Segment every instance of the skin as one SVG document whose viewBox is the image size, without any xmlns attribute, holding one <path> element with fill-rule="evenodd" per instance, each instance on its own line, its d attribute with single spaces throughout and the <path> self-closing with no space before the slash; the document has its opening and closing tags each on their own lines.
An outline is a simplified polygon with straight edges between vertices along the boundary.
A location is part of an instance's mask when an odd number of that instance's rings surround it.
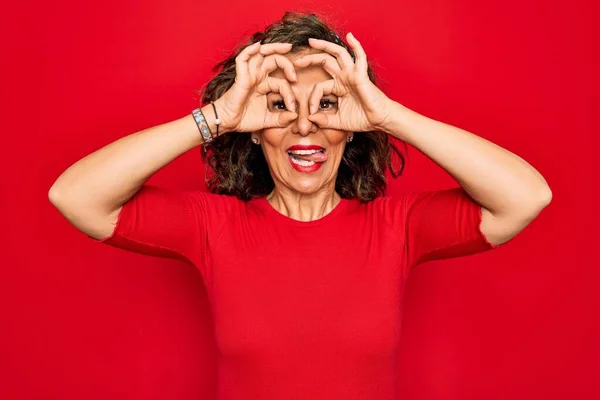
<svg viewBox="0 0 600 400">
<path fill-rule="evenodd" d="M 309 103 L 310 97 L 318 83 L 325 82 L 332 78 L 320 65 L 310 65 L 303 68 L 297 68 L 297 81 L 290 84 L 295 100 L 295 107 L 298 117 L 285 127 L 277 128 L 268 128 L 252 134 L 260 143 L 275 183 L 275 189 L 267 198 L 274 207 L 284 214 L 299 220 L 311 220 L 316 219 L 331 211 L 340 200 L 340 196 L 335 191 L 335 184 L 338 170 L 346 144 L 352 133 L 337 129 L 321 128 L 310 119 Z M 318 145 L 324 148 L 328 158 L 319 170 L 309 173 L 299 172 L 292 167 L 288 160 L 287 149 L 294 144 L 307 145 Z M 319 99 L 318 112 L 331 115 L 337 114 L 337 96 L 328 95 Z M 286 110 L 282 95 L 277 93 L 268 93 L 267 98 L 269 110 L 274 113 L 282 112 Z M 269 76 L 285 79 L 283 70 L 277 70 Z M 286 56 L 292 62 L 302 57 L 305 53 Z M 317 204 L 321 207 L 310 207 Z"/>
<path fill-rule="evenodd" d="M 291 44 L 275 43 L 260 45 L 256 43 L 242 51 L 236 59 L 236 82 L 219 100 L 215 101 L 222 121 L 221 132 L 253 132 L 252 136 L 262 147 L 275 183 L 275 189 L 266 197 L 272 206 L 281 213 L 293 219 L 304 221 L 316 220 L 329 213 L 339 202 L 341 198 L 335 191 L 335 181 L 347 138 L 355 131 L 322 126 L 312 119 L 314 112 L 334 117 L 338 112 L 336 94 L 323 94 L 323 84 L 330 81 L 333 77 L 320 62 L 294 65 L 305 57 L 325 52 L 312 48 L 296 54 L 287 54 L 291 49 Z M 293 144 L 315 144 L 325 147 L 328 159 L 317 172 L 304 173 L 294 170 L 288 162 L 286 150 Z M 309 112 L 312 104 L 313 113 Z M 323 104 L 328 101 L 334 104 Z"/>
<path fill-rule="evenodd" d="M 389 98 L 368 79 L 367 57 L 359 41 L 349 32 L 347 40 L 355 55 L 355 61 L 342 46 L 323 40 L 309 39 L 312 50 L 294 59 L 284 58 L 285 47 L 267 49 L 271 52 L 281 52 L 279 64 L 285 75 L 273 75 L 275 91 L 281 95 L 288 111 L 278 116 L 271 110 L 267 110 L 268 120 L 277 120 L 277 129 L 256 130 L 253 135 L 261 141 L 275 180 L 275 188 L 268 198 L 273 207 L 283 214 L 295 219 L 312 220 L 320 218 L 332 210 L 340 199 L 334 190 L 334 178 L 339 162 L 338 152 L 343 148 L 333 138 L 342 136 L 346 132 L 381 131 L 402 140 L 418 149 L 451 174 L 482 209 L 481 231 L 492 245 L 501 245 L 515 236 L 530 223 L 551 201 L 552 193 L 543 176 L 522 158 L 499 146 L 467 131 L 421 115 Z M 336 164 L 324 169 L 319 177 L 302 177 L 288 171 L 287 161 L 283 155 L 293 136 L 304 132 L 314 132 L 314 136 L 308 135 L 318 142 L 327 137 L 334 148 Z M 318 66 L 331 76 L 329 80 L 320 72 L 304 72 L 301 82 L 289 66 L 291 60 L 295 71 Z M 337 110 L 323 110 L 318 107 L 322 99 L 333 95 L 337 100 Z M 254 69 L 262 64 L 255 59 L 263 56 L 260 49 L 245 55 Z M 263 80 L 269 82 L 271 70 Z M 293 88 L 286 83 L 293 83 Z"/>
<path fill-rule="evenodd" d="M 237 132 L 251 132 L 261 143 L 275 181 L 275 190 L 267 197 L 272 206 L 282 214 L 297 220 L 309 221 L 321 218 L 334 208 L 341 199 L 334 189 L 335 177 L 349 132 L 379 131 L 399 139 L 418 149 L 450 174 L 482 209 L 481 231 L 490 243 L 497 245 L 507 242 L 533 221 L 552 199 L 552 192 L 542 175 L 531 165 L 515 154 L 483 138 L 464 130 L 424 116 L 389 98 L 367 78 L 367 56 L 360 43 L 351 33 L 346 38 L 356 57 L 355 62 L 343 47 L 327 41 L 310 39 L 311 50 L 297 56 L 290 55 L 291 45 L 282 43 L 248 45 L 236 58 L 236 79 L 231 88 L 215 102 L 221 120 L 220 133 Z M 108 237 L 113 231 L 123 204 L 133 197 L 153 174 L 184 153 L 201 145 L 203 141 L 192 115 L 188 114 L 182 118 L 137 132 L 117 140 L 79 160 L 60 175 L 48 192 L 49 199 L 74 226 L 91 237 L 99 239 Z M 302 174 L 292 170 L 284 153 L 289 145 L 313 143 L 326 147 L 329 158 L 319 171 L 311 174 Z M 210 104 L 201 109 L 212 132 L 216 131 L 214 110 Z M 324 99 L 338 99 L 335 109 L 319 106 Z M 284 100 L 284 107 L 273 105 L 275 100 Z"/>
</svg>

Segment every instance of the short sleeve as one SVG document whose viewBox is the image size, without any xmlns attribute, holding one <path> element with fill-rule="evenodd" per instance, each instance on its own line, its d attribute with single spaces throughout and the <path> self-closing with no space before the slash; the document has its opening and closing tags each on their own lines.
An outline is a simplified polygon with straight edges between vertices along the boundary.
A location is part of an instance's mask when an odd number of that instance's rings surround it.
<svg viewBox="0 0 600 400">
<path fill-rule="evenodd" d="M 494 247 L 485 237 L 481 231 L 482 211 L 481 206 L 473 200 L 462 187 L 449 189 L 411 194 L 404 196 L 405 229 L 406 247 L 409 267 L 428 261 L 464 256 L 482 252 Z"/>
<path fill-rule="evenodd" d="M 191 191 L 161 188 L 149 185 L 143 185 L 137 193 L 122 206 L 114 231 L 110 236 L 99 241 L 111 246 L 139 253 L 155 256 L 179 259 L 199 265 L 206 242 L 208 220 L 206 216 L 206 205 L 204 193 L 197 191 Z"/>
</svg>

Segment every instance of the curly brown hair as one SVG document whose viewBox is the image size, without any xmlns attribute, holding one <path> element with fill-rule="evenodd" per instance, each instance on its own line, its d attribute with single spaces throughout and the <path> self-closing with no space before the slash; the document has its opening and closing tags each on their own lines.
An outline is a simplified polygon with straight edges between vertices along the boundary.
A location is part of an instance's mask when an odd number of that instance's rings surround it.
<svg viewBox="0 0 600 400">
<path fill-rule="evenodd" d="M 239 132 L 232 132 L 214 138 L 206 153 L 202 152 L 202 157 L 212 171 L 211 177 L 207 174 L 207 186 L 212 193 L 232 195 L 244 201 L 269 194 L 274 188 L 274 183 L 262 150 L 259 146 L 252 145 L 249 133 Z M 385 173 L 388 169 L 394 178 L 399 176 L 404 169 L 405 157 L 389 139 L 388 135 L 377 131 L 355 133 L 353 142 L 347 143 L 337 174 L 335 190 L 342 198 L 357 198 L 362 202 L 366 202 L 384 194 L 387 182 Z M 232 55 L 215 66 L 214 71 L 219 73 L 201 90 L 202 101 L 205 105 L 219 98 L 233 85 L 235 78 L 235 58 L 246 47 L 258 41 L 262 44 L 273 43 L 292 43 L 291 55 L 311 48 L 308 42 L 309 38 L 323 39 L 345 47 L 354 59 L 354 53 L 322 19 L 314 14 L 303 14 L 292 12 L 286 12 L 282 19 L 270 25 L 262 32 L 257 32 L 252 35 L 246 44 L 237 49 Z M 369 64 L 368 74 L 371 81 L 375 83 L 377 77 Z M 399 167 L 393 168 L 393 158 L 398 160 Z"/>
</svg>

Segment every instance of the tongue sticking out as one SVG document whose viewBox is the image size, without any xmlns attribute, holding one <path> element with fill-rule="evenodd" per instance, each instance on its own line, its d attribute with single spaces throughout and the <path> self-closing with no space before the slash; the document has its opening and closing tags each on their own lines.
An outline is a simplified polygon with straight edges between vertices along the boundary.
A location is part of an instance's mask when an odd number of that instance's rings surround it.
<svg viewBox="0 0 600 400">
<path fill-rule="evenodd" d="M 317 152 L 309 155 L 303 155 L 293 154 L 292 152 L 292 156 L 297 159 L 308 161 L 318 162 L 322 162 L 327 161 L 328 157 L 325 153 L 321 152 Z"/>
</svg>

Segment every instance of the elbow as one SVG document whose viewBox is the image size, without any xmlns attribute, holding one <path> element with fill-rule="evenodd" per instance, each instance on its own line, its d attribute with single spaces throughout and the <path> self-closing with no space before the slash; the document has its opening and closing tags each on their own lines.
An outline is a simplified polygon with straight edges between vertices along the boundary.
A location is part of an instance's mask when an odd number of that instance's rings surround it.
<svg viewBox="0 0 600 400">
<path fill-rule="evenodd" d="M 547 186 L 547 182 L 539 191 L 539 192 L 537 196 L 537 207 L 538 207 L 540 211 L 546 207 L 551 203 L 552 199 L 553 196 L 552 191 L 548 185 Z"/>
<path fill-rule="evenodd" d="M 552 200 L 553 195 L 551 190 L 548 185 L 545 190 L 543 192 L 541 196 L 541 200 L 542 208 L 544 208 L 550 204 Z"/>
<path fill-rule="evenodd" d="M 505 212 L 498 213 L 498 215 L 511 215 L 512 218 L 524 221 L 530 221 L 536 218 L 551 202 L 553 197 L 552 192 L 548 186 L 543 187 L 543 188 L 530 192 L 526 195 L 520 196 L 510 202 L 513 205 L 507 208 Z"/>
<path fill-rule="evenodd" d="M 61 205 L 65 204 L 66 198 L 63 188 L 62 190 L 55 182 L 50 188 L 48 192 L 48 199 L 52 205 L 59 209 L 60 210 Z"/>
<path fill-rule="evenodd" d="M 55 183 L 48 191 L 48 199 L 52 205 L 60 211 L 63 215 L 69 212 L 72 207 L 73 200 L 72 196 L 68 194 Z"/>
<path fill-rule="evenodd" d="M 538 216 L 544 208 L 545 208 L 551 203 L 553 195 L 551 190 L 548 186 L 546 186 L 534 195 L 532 195 L 528 202 L 524 202 L 528 205 L 522 207 L 522 211 L 528 219 L 532 219 Z"/>
<path fill-rule="evenodd" d="M 73 209 L 65 199 L 64 193 L 60 192 L 56 185 L 53 185 L 48 192 L 48 199 L 53 206 L 69 221 L 73 213 Z"/>
<path fill-rule="evenodd" d="M 50 202 L 50 203 L 56 207 L 59 201 L 59 197 L 60 197 L 65 193 L 61 193 L 65 191 L 60 187 L 63 186 L 64 188 L 62 177 L 64 176 L 61 174 L 53 183 L 49 189 L 48 192 L 48 198 Z"/>
<path fill-rule="evenodd" d="M 48 194 L 48 199 L 53 206 L 54 204 L 55 208 L 59 202 L 59 193 L 57 187 L 54 185 L 49 189 Z"/>
<path fill-rule="evenodd" d="M 81 192 L 77 187 L 70 182 L 64 179 L 62 175 L 57 178 L 48 191 L 48 199 L 50 203 L 60 210 L 61 208 L 66 206 L 68 204 L 72 204 L 82 196 L 75 194 Z"/>
<path fill-rule="evenodd" d="M 537 182 L 532 182 L 528 185 L 530 190 L 524 190 L 520 193 L 522 194 L 520 203 L 522 204 L 522 211 L 536 215 L 538 214 L 551 203 L 553 195 L 552 191 L 547 182 L 542 176 Z"/>
<path fill-rule="evenodd" d="M 529 211 L 535 215 L 538 214 L 551 203 L 553 195 L 552 191 L 548 183 L 544 177 L 536 171 L 537 175 L 536 179 L 532 179 L 522 183 L 521 195 L 521 200 L 524 207 L 524 211 Z"/>
<path fill-rule="evenodd" d="M 51 203 L 54 204 L 57 199 L 58 195 L 58 191 L 54 185 L 49 189 L 48 194 L 48 198 Z"/>
</svg>

